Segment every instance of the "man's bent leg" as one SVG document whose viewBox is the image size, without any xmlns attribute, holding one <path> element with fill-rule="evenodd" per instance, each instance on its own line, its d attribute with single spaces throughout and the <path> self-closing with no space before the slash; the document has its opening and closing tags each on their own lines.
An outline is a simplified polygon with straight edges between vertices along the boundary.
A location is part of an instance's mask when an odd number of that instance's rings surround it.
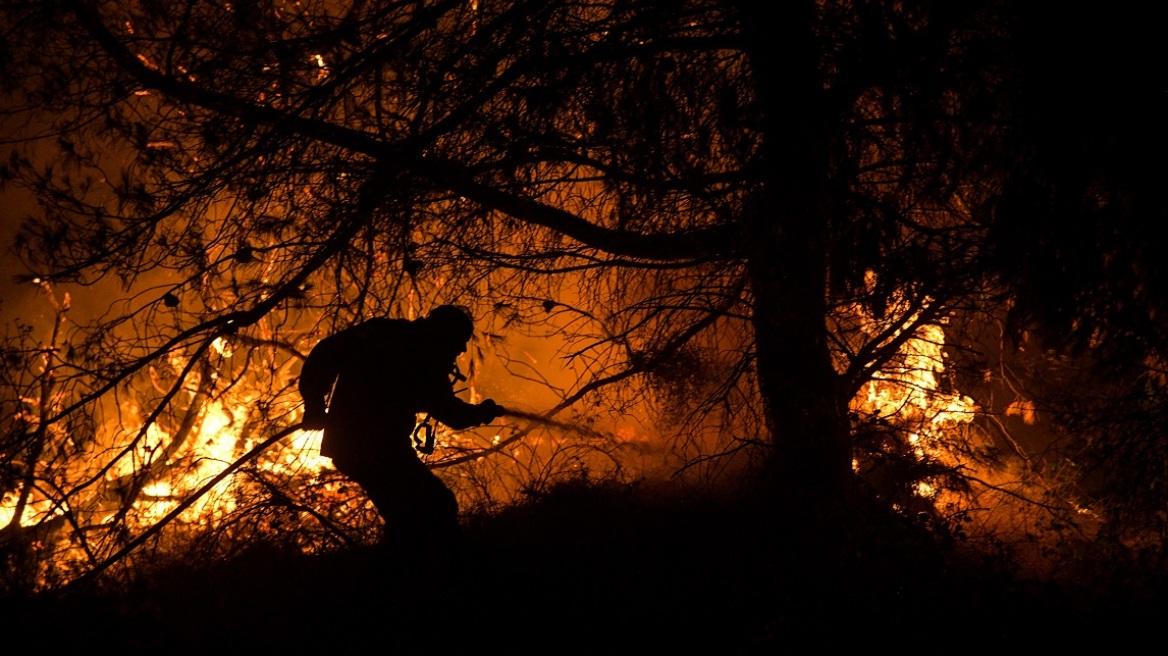
<svg viewBox="0 0 1168 656">
<path fill-rule="evenodd" d="M 384 520 L 385 526 L 384 542 L 399 544 L 403 547 L 411 549 L 415 546 L 426 548 L 441 547 L 445 542 L 457 540 L 460 533 L 457 501 L 453 493 L 419 460 L 410 453 L 403 457 L 383 458 L 366 457 L 356 458 L 334 457 L 333 461 L 338 470 L 361 486 Z"/>
<path fill-rule="evenodd" d="M 420 461 L 403 463 L 391 473 L 397 493 L 394 497 L 405 501 L 396 506 L 386 517 L 387 537 L 392 540 L 397 535 L 430 548 L 443 548 L 447 542 L 457 540 L 460 533 L 457 500 L 452 491 Z"/>
</svg>

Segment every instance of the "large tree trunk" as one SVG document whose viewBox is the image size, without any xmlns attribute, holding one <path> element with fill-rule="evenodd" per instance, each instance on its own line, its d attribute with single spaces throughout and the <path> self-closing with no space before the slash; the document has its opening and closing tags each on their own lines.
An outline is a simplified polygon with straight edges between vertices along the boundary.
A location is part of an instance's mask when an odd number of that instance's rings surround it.
<svg viewBox="0 0 1168 656">
<path fill-rule="evenodd" d="M 767 406 L 775 452 L 774 472 L 781 500 L 805 519 L 827 520 L 848 509 L 854 479 L 846 400 L 841 397 L 828 346 L 826 325 L 827 239 L 831 211 L 829 141 L 832 117 L 824 110 L 823 82 L 812 37 L 813 3 L 803 3 L 802 10 L 789 5 L 780 20 L 768 19 L 758 4 L 742 3 L 747 26 L 758 26 L 748 40 L 748 50 L 765 117 L 763 192 L 755 207 L 743 218 L 753 288 L 759 385 Z"/>
<path fill-rule="evenodd" d="M 742 218 L 754 303 L 757 375 L 768 418 L 775 452 L 767 476 L 778 508 L 776 566 L 782 582 L 776 592 L 787 599 L 793 614 L 776 619 L 775 635 L 812 634 L 840 619 L 840 604 L 855 596 L 852 566 L 856 550 L 851 529 L 857 516 L 850 429 L 846 406 L 831 359 L 826 326 L 829 222 L 832 213 L 829 139 L 832 117 L 824 109 L 823 88 L 812 37 L 813 2 L 782 6 L 786 14 L 777 20 L 763 15 L 765 5 L 742 2 L 746 28 L 756 30 L 748 42 L 749 55 L 764 114 L 764 160 L 761 198 Z"/>
</svg>

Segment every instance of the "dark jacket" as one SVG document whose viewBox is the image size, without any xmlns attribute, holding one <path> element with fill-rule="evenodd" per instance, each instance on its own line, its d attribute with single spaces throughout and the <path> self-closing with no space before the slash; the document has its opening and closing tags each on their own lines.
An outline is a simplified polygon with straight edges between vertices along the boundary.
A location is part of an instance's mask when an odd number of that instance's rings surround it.
<svg viewBox="0 0 1168 656">
<path fill-rule="evenodd" d="M 415 425 L 417 413 L 427 413 L 440 422 L 454 429 L 465 428 L 492 420 L 493 414 L 484 415 L 484 408 L 461 400 L 454 393 L 450 376 L 455 367 L 451 345 L 424 330 L 424 322 L 399 319 L 374 318 L 326 338 L 315 346 L 304 363 L 300 375 L 299 390 L 305 400 L 305 419 L 325 417 L 321 454 L 329 457 L 382 453 L 389 449 L 414 457 L 410 436 Z"/>
</svg>

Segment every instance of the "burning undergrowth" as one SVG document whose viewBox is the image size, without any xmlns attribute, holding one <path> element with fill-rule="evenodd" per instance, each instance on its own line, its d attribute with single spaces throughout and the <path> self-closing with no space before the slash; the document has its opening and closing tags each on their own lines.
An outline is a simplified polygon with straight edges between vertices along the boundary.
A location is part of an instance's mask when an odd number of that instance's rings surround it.
<svg viewBox="0 0 1168 656">
<path fill-rule="evenodd" d="M 172 562 L 226 562 L 261 546 L 309 556 L 324 556 L 369 548 L 382 538 L 382 523 L 362 492 L 319 455 L 320 432 L 297 429 L 301 410 L 294 386 L 302 356 L 321 335 L 317 329 L 270 324 L 174 350 L 103 396 L 77 371 L 100 362 L 60 333 L 69 309 L 67 297 L 55 305 L 58 328 L 45 336 L 28 329 L 9 342 L 5 385 L 12 391 L 0 518 L 9 592 L 45 591 L 99 575 L 114 585 L 127 585 Z M 511 407 L 511 415 L 491 425 L 462 431 L 438 428 L 435 453 L 420 456 L 458 496 L 464 514 L 496 515 L 568 483 L 579 485 L 672 479 L 678 484 L 722 489 L 735 487 L 767 452 L 751 376 L 743 364 L 750 335 L 721 330 L 710 341 L 638 356 L 653 364 L 604 401 L 556 404 L 551 380 L 539 378 L 542 398 L 517 385 L 549 360 L 529 344 L 503 344 L 503 337 L 487 332 L 462 365 L 470 376 L 457 391 L 472 402 L 495 395 Z M 854 436 L 854 470 L 867 493 L 893 514 L 948 544 L 963 542 L 997 554 L 1021 545 L 1028 554 L 1066 553 L 1069 544 L 1092 539 L 1091 515 L 1010 454 L 987 428 L 1003 420 L 961 391 L 961 379 L 950 369 L 949 318 L 902 300 L 878 319 L 857 306 L 833 314 L 840 376 L 883 349 L 848 401 Z"/>
</svg>

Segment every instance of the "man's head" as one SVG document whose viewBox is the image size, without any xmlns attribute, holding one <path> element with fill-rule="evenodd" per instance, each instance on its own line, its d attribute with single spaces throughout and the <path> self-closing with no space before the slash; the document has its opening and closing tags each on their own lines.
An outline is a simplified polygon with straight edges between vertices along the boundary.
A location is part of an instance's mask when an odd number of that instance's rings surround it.
<svg viewBox="0 0 1168 656">
<path fill-rule="evenodd" d="M 455 357 L 464 351 L 467 343 L 473 335 L 474 327 L 473 319 L 468 310 L 464 307 L 452 305 L 442 305 L 433 309 L 424 319 L 426 330 L 437 342 L 445 346 L 449 346 Z"/>
</svg>

